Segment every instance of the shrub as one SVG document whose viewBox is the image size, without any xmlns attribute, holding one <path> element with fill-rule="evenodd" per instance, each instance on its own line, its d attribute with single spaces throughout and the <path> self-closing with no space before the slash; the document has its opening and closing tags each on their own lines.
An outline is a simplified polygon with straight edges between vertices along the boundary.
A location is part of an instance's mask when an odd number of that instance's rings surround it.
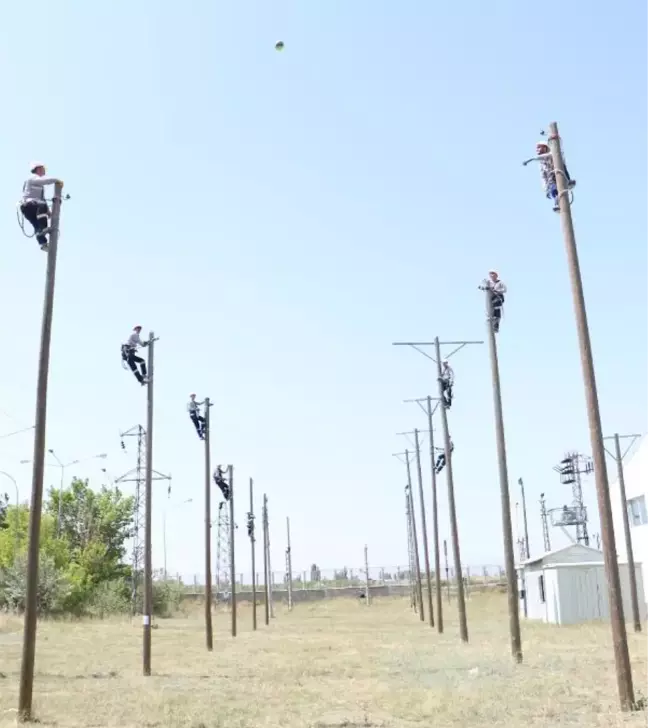
<svg viewBox="0 0 648 728">
<path fill-rule="evenodd" d="M 107 616 L 118 615 L 129 613 L 131 609 L 129 586 L 128 582 L 124 580 L 116 580 L 108 582 L 104 582 L 98 585 L 91 594 L 86 610 L 87 614 L 102 619 Z"/>
<path fill-rule="evenodd" d="M 52 615 L 62 612 L 70 590 L 70 585 L 62 574 L 56 568 L 54 561 L 51 557 L 41 555 L 39 566 L 39 577 L 37 597 L 37 607 L 39 615 Z M 12 611 L 22 612 L 25 608 L 27 584 L 27 561 L 25 555 L 19 555 L 13 563 L 0 571 L 0 604 L 5 608 Z"/>
</svg>

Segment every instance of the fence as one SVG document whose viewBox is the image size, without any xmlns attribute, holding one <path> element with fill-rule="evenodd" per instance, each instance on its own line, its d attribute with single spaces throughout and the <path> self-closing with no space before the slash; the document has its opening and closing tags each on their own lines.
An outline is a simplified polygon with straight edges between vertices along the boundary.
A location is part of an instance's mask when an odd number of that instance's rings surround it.
<svg viewBox="0 0 648 728">
<path fill-rule="evenodd" d="M 308 570 L 293 571 L 292 578 L 293 592 L 352 589 L 361 588 L 367 585 L 364 567 L 356 568 L 344 567 L 337 569 L 321 569 L 314 567 Z M 393 588 L 396 593 L 399 587 L 409 588 L 410 582 L 409 569 L 398 566 L 392 567 L 369 567 L 369 587 L 378 587 Z M 503 583 L 505 579 L 504 569 L 498 565 L 486 565 L 475 567 L 467 565 L 462 567 L 464 581 L 468 587 L 490 586 Z M 167 578 L 175 580 L 185 587 L 187 594 L 201 595 L 204 590 L 204 574 L 176 574 L 167 574 Z M 225 576 L 214 573 L 212 577 L 213 588 L 216 593 L 226 593 L 230 591 L 229 573 Z M 243 572 L 236 575 L 236 592 L 249 592 L 252 587 L 252 574 Z M 284 591 L 288 582 L 287 574 L 282 571 L 272 571 L 271 578 L 273 591 Z M 455 577 L 453 568 L 441 570 L 441 583 L 444 588 L 451 588 Z M 263 572 L 256 574 L 256 585 L 263 585 Z M 422 577 L 425 583 L 425 572 Z M 434 572 L 431 579 L 435 580 Z"/>
</svg>

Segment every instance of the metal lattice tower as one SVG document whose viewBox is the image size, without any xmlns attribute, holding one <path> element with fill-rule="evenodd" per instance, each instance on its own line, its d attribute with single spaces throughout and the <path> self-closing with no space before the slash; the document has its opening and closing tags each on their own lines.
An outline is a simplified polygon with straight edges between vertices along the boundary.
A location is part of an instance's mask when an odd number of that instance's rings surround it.
<svg viewBox="0 0 648 728">
<path fill-rule="evenodd" d="M 581 476 L 593 473 L 593 463 L 591 458 L 575 452 L 566 454 L 561 462 L 553 469 L 560 474 L 561 485 L 571 485 L 572 495 L 571 509 L 565 506 L 561 509 L 551 509 L 552 524 L 564 528 L 572 525 L 576 530 L 576 541 L 589 546 L 589 538 L 587 526 L 587 510 L 583 503 L 582 481 Z"/>
<path fill-rule="evenodd" d="M 142 577 L 143 566 L 144 533 L 145 511 L 145 468 L 146 446 L 146 431 L 140 424 L 120 434 L 122 451 L 127 452 L 125 438 L 137 437 L 137 445 L 136 466 L 115 480 L 115 484 L 135 482 L 135 496 L 134 525 L 132 539 L 132 560 L 131 601 L 133 614 L 137 613 L 142 611 L 142 594 L 138 595 L 138 587 Z M 152 480 L 171 480 L 171 476 L 165 475 L 153 470 L 152 475 Z M 171 487 L 169 482 L 168 493 L 170 494 Z"/>
<path fill-rule="evenodd" d="M 544 498 L 544 493 L 540 493 L 540 509 L 542 524 L 543 539 L 544 551 L 547 552 L 551 551 L 551 546 L 548 522 L 548 518 L 545 499 Z"/>
<path fill-rule="evenodd" d="M 222 592 L 229 592 L 230 586 L 230 561 L 231 543 L 230 518 L 228 505 L 226 501 L 221 501 L 218 506 L 217 529 L 217 550 L 215 582 L 216 582 L 216 595 L 217 601 L 222 600 L 223 596 Z"/>
</svg>

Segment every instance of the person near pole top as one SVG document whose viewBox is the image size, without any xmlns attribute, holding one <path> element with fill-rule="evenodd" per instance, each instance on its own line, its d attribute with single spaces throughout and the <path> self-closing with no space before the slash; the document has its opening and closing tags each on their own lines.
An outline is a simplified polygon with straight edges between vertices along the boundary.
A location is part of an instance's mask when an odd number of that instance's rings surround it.
<svg viewBox="0 0 648 728">
<path fill-rule="evenodd" d="M 442 371 L 440 379 L 442 386 L 443 403 L 446 409 L 450 409 L 453 397 L 454 373 L 453 369 L 450 366 L 448 360 L 444 360 L 442 363 Z"/>
<path fill-rule="evenodd" d="M 438 456 L 436 462 L 435 467 L 435 471 L 438 475 L 442 471 L 446 464 L 446 457 L 445 450 L 442 450 Z M 454 445 L 452 440 L 450 440 L 450 453 L 454 452 Z"/>
<path fill-rule="evenodd" d="M 122 361 L 128 365 L 138 382 L 143 386 L 148 383 L 147 370 L 145 360 L 137 355 L 137 351 L 140 347 L 144 347 L 148 346 L 148 341 L 142 341 L 140 335 L 142 327 L 138 325 L 135 326 L 126 343 L 122 345 L 121 351 L 122 355 Z"/>
<path fill-rule="evenodd" d="M 204 404 L 204 402 L 195 402 L 196 394 L 192 393 L 190 396 L 190 400 L 187 406 L 190 418 L 195 426 L 198 435 L 201 440 L 204 440 L 206 420 L 200 413 L 200 406 Z"/>
<path fill-rule="evenodd" d="M 546 140 L 540 140 L 536 145 L 536 156 L 522 163 L 526 165 L 532 161 L 538 161 L 540 164 L 542 179 L 546 197 L 554 202 L 553 210 L 556 212 L 560 211 L 558 203 L 558 190 L 556 182 L 556 174 L 553 161 L 553 158 Z M 570 178 L 566 165 L 564 165 L 567 189 L 571 189 L 576 186 L 576 181 Z"/>
<path fill-rule="evenodd" d="M 492 323 L 494 332 L 497 333 L 499 330 L 502 314 L 503 305 L 507 288 L 503 281 L 499 277 L 498 272 L 494 270 L 490 270 L 488 279 L 484 279 L 482 283 L 479 287 L 480 290 L 486 290 L 490 293 L 492 312 Z"/>
<path fill-rule="evenodd" d="M 58 183 L 63 185 L 62 181 L 57 178 L 46 176 L 46 168 L 42 162 L 32 162 L 30 168 L 32 176 L 24 182 L 20 208 L 25 219 L 32 225 L 38 242 L 42 250 L 47 251 L 48 247 L 48 241 L 47 236 L 50 231 L 48 224 L 48 218 L 51 212 L 45 199 L 45 186 Z"/>
<path fill-rule="evenodd" d="M 225 480 L 222 466 L 217 466 L 213 474 L 213 478 L 215 483 L 220 489 L 222 494 L 225 501 L 229 501 L 230 497 L 230 488 L 229 484 Z M 220 510 L 220 504 L 219 507 Z"/>
</svg>

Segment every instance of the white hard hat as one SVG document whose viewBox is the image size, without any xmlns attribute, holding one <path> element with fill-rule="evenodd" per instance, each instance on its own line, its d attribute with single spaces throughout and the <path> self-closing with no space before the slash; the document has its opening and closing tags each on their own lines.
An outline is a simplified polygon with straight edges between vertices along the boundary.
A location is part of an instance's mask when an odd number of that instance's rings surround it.
<svg viewBox="0 0 648 728">
<path fill-rule="evenodd" d="M 548 147 L 549 146 L 547 140 L 541 140 L 536 143 L 536 147 L 540 146 L 544 146 Z"/>
<path fill-rule="evenodd" d="M 45 167 L 44 163 L 40 161 L 32 161 L 30 165 L 30 170 L 32 173 L 39 167 Z"/>
<path fill-rule="evenodd" d="M 488 272 L 490 273 L 488 274 L 494 274 L 498 275 L 498 271 L 494 269 L 490 269 Z"/>
</svg>

